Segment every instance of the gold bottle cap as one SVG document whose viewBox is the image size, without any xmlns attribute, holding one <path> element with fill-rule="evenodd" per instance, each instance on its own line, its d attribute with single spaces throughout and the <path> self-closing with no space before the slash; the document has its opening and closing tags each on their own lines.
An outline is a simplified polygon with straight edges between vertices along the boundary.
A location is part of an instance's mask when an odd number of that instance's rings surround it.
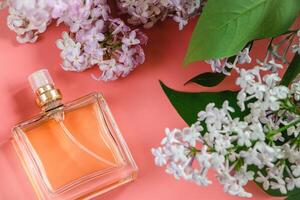
<svg viewBox="0 0 300 200">
<path fill-rule="evenodd" d="M 57 89 L 56 90 L 55 85 L 47 69 L 44 69 L 37 71 L 32 74 L 28 77 L 28 79 L 32 88 L 32 89 L 36 95 L 36 101 L 39 106 L 43 108 L 44 107 L 54 102 L 60 101 L 62 98 L 61 92 Z"/>
</svg>

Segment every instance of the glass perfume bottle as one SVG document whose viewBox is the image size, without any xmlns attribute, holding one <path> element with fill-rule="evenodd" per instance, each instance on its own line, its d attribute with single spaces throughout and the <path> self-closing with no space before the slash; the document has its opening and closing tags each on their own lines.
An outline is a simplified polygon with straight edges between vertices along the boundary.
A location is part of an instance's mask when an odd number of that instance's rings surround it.
<svg viewBox="0 0 300 200">
<path fill-rule="evenodd" d="M 47 70 L 40 70 L 29 76 L 29 81 L 36 96 L 37 103 L 42 109 L 41 113 L 29 120 L 20 123 L 13 128 L 13 137 L 12 141 L 19 157 L 36 192 L 38 199 L 49 200 L 60 200 L 89 199 L 93 198 L 119 186 L 134 180 L 137 174 L 137 167 L 120 132 L 102 95 L 98 93 L 93 93 L 78 99 L 69 103 L 62 104 L 62 96 L 60 92 L 55 86 Z"/>
</svg>

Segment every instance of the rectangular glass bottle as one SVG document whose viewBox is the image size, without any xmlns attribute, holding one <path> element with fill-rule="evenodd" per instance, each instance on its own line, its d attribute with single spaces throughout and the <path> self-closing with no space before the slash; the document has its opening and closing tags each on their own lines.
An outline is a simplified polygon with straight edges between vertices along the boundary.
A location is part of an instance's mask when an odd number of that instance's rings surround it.
<svg viewBox="0 0 300 200">
<path fill-rule="evenodd" d="M 53 81 L 46 70 L 42 70 L 33 74 L 29 79 L 34 90 L 37 96 L 37 101 L 43 110 L 40 114 L 27 121 L 20 123 L 13 128 L 13 143 L 20 159 L 36 192 L 38 199 L 49 200 L 61 200 L 90 199 L 135 179 L 137 172 L 137 167 L 120 132 L 102 95 L 98 93 L 93 93 L 69 103 L 63 104 L 61 102 L 62 97 L 59 90 L 55 89 Z"/>
</svg>

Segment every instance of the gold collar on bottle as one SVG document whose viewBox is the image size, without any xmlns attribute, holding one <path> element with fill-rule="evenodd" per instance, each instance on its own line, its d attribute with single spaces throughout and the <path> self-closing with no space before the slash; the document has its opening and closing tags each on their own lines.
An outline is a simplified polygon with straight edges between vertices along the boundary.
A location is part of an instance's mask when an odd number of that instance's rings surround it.
<svg viewBox="0 0 300 200">
<path fill-rule="evenodd" d="M 54 85 L 47 84 L 39 88 L 38 89 L 36 92 L 36 97 L 37 95 L 36 101 L 38 105 L 39 106 L 43 108 L 44 107 L 53 102 L 62 100 L 62 95 L 60 91 L 60 90 L 55 88 Z"/>
</svg>

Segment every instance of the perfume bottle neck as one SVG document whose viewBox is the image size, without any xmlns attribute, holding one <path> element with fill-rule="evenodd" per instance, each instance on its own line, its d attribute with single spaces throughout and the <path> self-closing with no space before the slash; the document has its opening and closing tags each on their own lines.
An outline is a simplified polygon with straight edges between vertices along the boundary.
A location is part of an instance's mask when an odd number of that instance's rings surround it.
<svg viewBox="0 0 300 200">
<path fill-rule="evenodd" d="M 60 91 L 53 86 L 55 85 L 47 84 L 37 89 L 36 94 L 36 101 L 39 107 L 40 107 L 45 111 L 47 111 L 53 109 L 62 105 L 62 95 Z"/>
<path fill-rule="evenodd" d="M 45 112 L 49 112 L 55 110 L 59 110 L 57 109 L 61 110 L 61 108 L 63 105 L 62 101 L 58 100 L 59 101 L 54 101 L 50 102 L 42 107 L 42 110 Z"/>
</svg>

